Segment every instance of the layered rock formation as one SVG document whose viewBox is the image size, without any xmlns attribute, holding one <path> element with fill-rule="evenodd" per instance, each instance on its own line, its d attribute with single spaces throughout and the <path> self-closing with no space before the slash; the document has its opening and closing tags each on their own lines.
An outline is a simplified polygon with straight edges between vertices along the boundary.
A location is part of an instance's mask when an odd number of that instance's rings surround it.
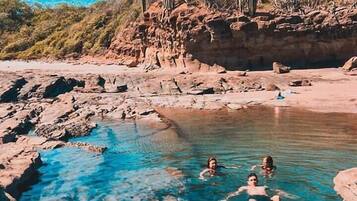
<svg viewBox="0 0 357 201">
<path fill-rule="evenodd" d="M 5 195 L 6 199 L 11 200 L 11 197 L 18 197 L 22 189 L 34 181 L 34 176 L 36 176 L 36 168 L 41 165 L 41 161 L 40 156 L 32 147 L 26 147 L 19 143 L 8 143 L 0 146 L 0 186 L 3 190 L 11 196 Z"/>
<path fill-rule="evenodd" d="M 246 69 L 263 69 L 271 66 L 272 62 L 276 61 L 291 65 L 310 65 L 329 62 L 344 61 L 357 54 L 357 9 L 351 6 L 317 10 L 305 10 L 301 13 L 259 13 L 254 17 L 250 18 L 233 11 L 212 11 L 201 5 L 190 5 L 183 3 L 171 11 L 162 9 L 162 1 L 153 3 L 144 15 L 144 19 L 133 23 L 126 29 L 119 34 L 110 46 L 107 58 L 117 58 L 121 63 L 134 66 L 143 61 L 147 66 L 172 67 L 185 68 L 191 71 L 220 70 L 220 67 L 237 70 Z"/>
</svg>

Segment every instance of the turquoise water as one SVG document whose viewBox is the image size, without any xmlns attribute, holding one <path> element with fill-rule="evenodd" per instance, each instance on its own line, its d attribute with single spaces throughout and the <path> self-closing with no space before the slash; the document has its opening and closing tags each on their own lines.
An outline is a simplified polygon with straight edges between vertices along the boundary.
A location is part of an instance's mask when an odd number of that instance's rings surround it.
<svg viewBox="0 0 357 201">
<path fill-rule="evenodd" d="M 181 200 L 220 200 L 246 182 L 246 177 L 252 165 L 260 163 L 262 155 L 270 154 L 274 157 L 277 170 L 274 175 L 266 177 L 258 173 L 260 184 L 269 186 L 272 192 L 278 189 L 289 193 L 290 197 L 282 198 L 287 201 L 297 200 L 332 201 L 341 200 L 333 190 L 333 178 L 339 170 L 357 166 L 357 115 L 335 114 L 322 114 L 283 109 L 260 108 L 233 112 L 212 113 L 177 111 L 172 115 L 166 114 L 178 124 L 178 133 L 169 130 L 159 132 L 144 126 L 139 126 L 133 122 L 113 122 L 101 123 L 90 136 L 73 139 L 109 147 L 108 151 L 101 155 L 90 153 L 74 148 L 67 148 L 41 152 L 44 165 L 39 170 L 41 174 L 38 183 L 22 194 L 21 201 L 38 200 L 135 200 L 167 200 L 174 198 Z M 218 176 L 202 180 L 197 177 L 203 168 L 209 155 L 215 155 L 221 164 L 228 166 L 239 166 L 239 169 L 226 169 Z M 230 200 L 247 200 L 245 194 Z"/>
<path fill-rule="evenodd" d="M 88 6 L 98 1 L 99 0 L 26 0 L 24 1 L 30 4 L 33 4 L 38 3 L 42 5 L 51 7 L 54 6 L 61 4 L 67 4 L 77 6 Z"/>
</svg>

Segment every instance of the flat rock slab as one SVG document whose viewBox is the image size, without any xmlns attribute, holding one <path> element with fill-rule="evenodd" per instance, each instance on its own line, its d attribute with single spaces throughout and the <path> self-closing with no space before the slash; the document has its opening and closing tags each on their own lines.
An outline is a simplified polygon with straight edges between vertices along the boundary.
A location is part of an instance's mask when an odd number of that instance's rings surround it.
<svg viewBox="0 0 357 201">
<path fill-rule="evenodd" d="M 337 193 L 342 197 L 344 201 L 357 201 L 357 167 L 349 169 L 342 171 L 340 171 L 334 179 L 334 184 L 335 184 L 334 188 Z"/>
<path fill-rule="evenodd" d="M 67 117 L 69 114 L 75 111 L 73 104 L 70 102 L 55 102 L 55 103 L 46 108 L 42 114 L 41 113 L 40 118 L 41 124 L 53 124 L 58 123 L 59 119 Z"/>
<path fill-rule="evenodd" d="M 17 143 L 8 143 L 6 144 L 0 145 L 0 162 L 1 166 L 0 171 L 0 188 L 2 188 L 13 197 L 18 198 L 20 194 L 20 188 L 24 187 L 30 183 L 35 175 L 36 175 L 37 169 L 41 164 L 40 154 L 35 150 L 31 148 L 25 147 L 24 145 Z"/>
</svg>

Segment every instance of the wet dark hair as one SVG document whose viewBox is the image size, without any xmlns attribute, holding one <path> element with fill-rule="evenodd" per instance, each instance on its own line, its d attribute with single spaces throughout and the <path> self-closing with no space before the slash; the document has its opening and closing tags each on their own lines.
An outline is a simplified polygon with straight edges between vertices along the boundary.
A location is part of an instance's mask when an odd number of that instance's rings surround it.
<svg viewBox="0 0 357 201">
<path fill-rule="evenodd" d="M 209 168 L 210 161 L 214 160 L 214 162 L 215 160 L 217 164 L 217 159 L 214 157 L 209 157 L 207 161 L 207 168 Z"/>
<path fill-rule="evenodd" d="M 258 176 L 254 173 L 250 173 L 247 177 L 248 180 L 249 178 L 254 176 L 255 177 L 258 179 Z"/>
<path fill-rule="evenodd" d="M 273 165 L 273 158 L 269 155 L 265 157 L 262 159 L 266 159 L 267 163 Z"/>
</svg>

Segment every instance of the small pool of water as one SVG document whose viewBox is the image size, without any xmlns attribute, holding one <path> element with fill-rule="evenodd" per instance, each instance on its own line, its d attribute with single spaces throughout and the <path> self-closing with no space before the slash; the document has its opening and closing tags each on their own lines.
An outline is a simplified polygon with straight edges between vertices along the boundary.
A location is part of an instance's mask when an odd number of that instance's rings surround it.
<svg viewBox="0 0 357 201">
<path fill-rule="evenodd" d="M 97 0 L 25 0 L 25 2 L 30 4 L 32 5 L 36 4 L 36 3 L 44 6 L 48 6 L 51 7 L 56 6 L 62 4 L 66 4 L 76 6 L 89 6 L 99 1 Z"/>
<path fill-rule="evenodd" d="M 252 165 L 259 164 L 263 156 L 269 154 L 273 156 L 277 167 L 276 173 L 268 177 L 259 174 L 259 183 L 268 186 L 273 190 L 282 190 L 294 196 L 282 199 L 288 201 L 297 200 L 332 201 L 341 200 L 333 189 L 333 179 L 337 171 L 357 166 L 357 115 L 339 114 L 323 114 L 278 108 L 258 108 L 234 112 L 221 112 L 177 111 L 173 114 L 165 112 L 166 116 L 174 120 L 178 126 L 178 132 L 167 131 L 157 132 L 147 127 L 138 125 L 133 122 L 113 122 L 101 123 L 89 136 L 74 139 L 71 141 L 82 141 L 109 147 L 108 151 L 101 155 L 90 153 L 74 148 L 66 148 L 41 152 L 44 164 L 39 170 L 41 174 L 39 182 L 22 194 L 21 201 L 40 200 L 166 200 L 174 197 L 179 200 L 221 200 L 229 193 L 246 184 L 246 177 Z M 201 180 L 198 176 L 210 155 L 216 156 L 221 164 L 228 166 L 239 166 L 239 169 L 224 169 L 219 176 Z M 244 195 L 230 200 L 247 200 Z"/>
</svg>

